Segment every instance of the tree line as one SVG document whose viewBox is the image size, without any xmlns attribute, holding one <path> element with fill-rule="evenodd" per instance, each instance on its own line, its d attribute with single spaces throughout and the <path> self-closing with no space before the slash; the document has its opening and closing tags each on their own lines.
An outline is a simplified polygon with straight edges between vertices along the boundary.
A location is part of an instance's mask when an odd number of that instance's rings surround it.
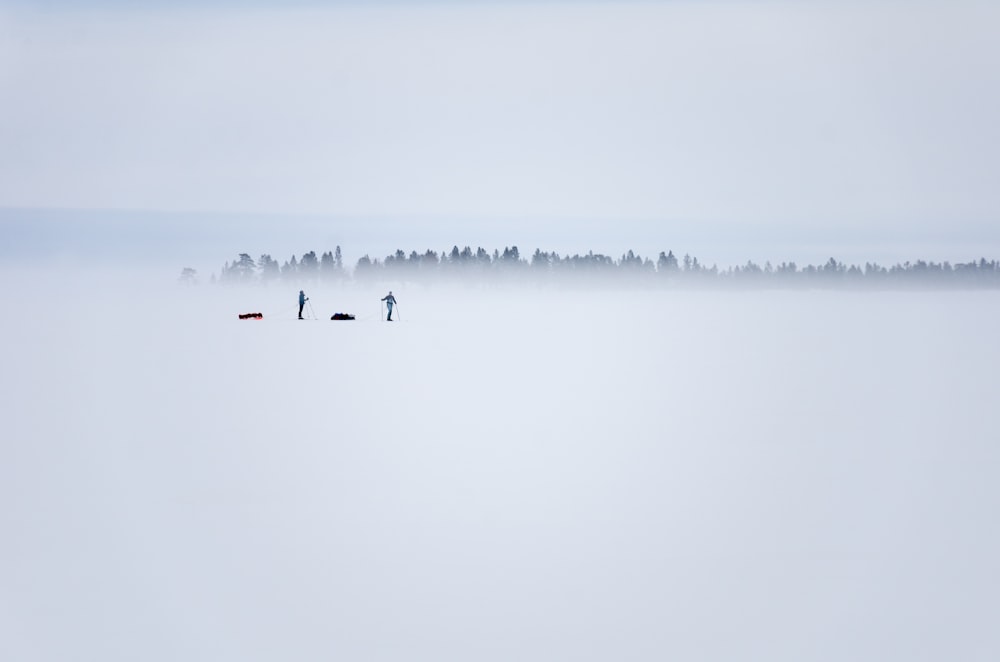
<svg viewBox="0 0 1000 662">
<path fill-rule="evenodd" d="M 456 245 L 450 251 L 396 252 L 381 259 L 364 255 L 350 270 L 344 266 L 341 247 L 317 255 L 313 250 L 280 263 L 267 254 L 255 259 L 245 252 L 223 266 L 218 277 L 212 276 L 212 282 L 249 284 L 290 283 L 298 285 L 341 282 L 393 282 L 426 283 L 456 279 L 466 282 L 521 282 L 594 285 L 599 284 L 782 287 L 796 286 L 817 287 L 849 286 L 1000 287 L 1000 261 L 982 259 L 966 262 L 909 261 L 888 266 L 869 262 L 862 265 L 846 264 L 831 258 L 823 264 L 798 266 L 795 262 L 757 264 L 750 260 L 744 265 L 722 268 L 706 265 L 687 253 L 679 259 L 672 251 L 660 252 L 655 260 L 641 256 L 630 250 L 616 258 L 598 253 L 562 255 L 537 249 L 528 258 L 522 255 L 516 245 L 490 252 L 479 246 L 474 252 L 468 245 L 461 249 Z M 197 271 L 186 267 L 180 275 L 183 282 L 195 282 Z"/>
<path fill-rule="evenodd" d="M 226 283 L 258 283 L 265 284 L 278 281 L 300 283 L 343 280 L 350 276 L 344 267 L 341 247 L 337 246 L 334 251 L 323 252 L 318 258 L 315 251 L 304 253 L 299 260 L 293 255 L 281 265 L 268 254 L 262 254 L 256 261 L 248 254 L 242 253 L 232 262 L 226 262 L 220 272 L 219 281 Z"/>
</svg>

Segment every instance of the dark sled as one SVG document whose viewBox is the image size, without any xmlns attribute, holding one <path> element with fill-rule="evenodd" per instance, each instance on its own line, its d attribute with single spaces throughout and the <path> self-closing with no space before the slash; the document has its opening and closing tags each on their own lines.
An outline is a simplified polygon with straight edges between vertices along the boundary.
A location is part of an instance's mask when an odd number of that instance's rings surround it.
<svg viewBox="0 0 1000 662">
<path fill-rule="evenodd" d="M 355 316 L 350 314 L 340 313 L 336 313 L 329 319 L 338 321 L 345 320 L 355 320 Z"/>
<path fill-rule="evenodd" d="M 263 314 L 258 312 L 257 313 L 253 313 L 239 314 L 239 319 L 243 320 L 248 319 L 263 319 Z"/>
</svg>

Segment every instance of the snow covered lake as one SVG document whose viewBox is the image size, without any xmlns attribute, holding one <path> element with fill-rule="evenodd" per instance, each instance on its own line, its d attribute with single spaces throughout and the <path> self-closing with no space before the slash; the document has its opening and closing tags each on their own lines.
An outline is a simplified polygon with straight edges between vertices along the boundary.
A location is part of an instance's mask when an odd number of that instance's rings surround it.
<svg viewBox="0 0 1000 662">
<path fill-rule="evenodd" d="M 401 321 L 379 321 L 381 288 L 306 289 L 320 321 L 296 321 L 296 290 L 177 286 L 86 274 L 69 283 L 7 273 L 0 345 L 3 440 L 0 452 L 0 660 L 791 660 L 996 660 L 1000 655 L 1000 406 L 1000 292 L 726 292 L 395 289 Z M 329 322 L 340 311 L 358 315 L 355 322 Z M 239 321 L 246 312 L 264 312 L 263 321 Z"/>
</svg>

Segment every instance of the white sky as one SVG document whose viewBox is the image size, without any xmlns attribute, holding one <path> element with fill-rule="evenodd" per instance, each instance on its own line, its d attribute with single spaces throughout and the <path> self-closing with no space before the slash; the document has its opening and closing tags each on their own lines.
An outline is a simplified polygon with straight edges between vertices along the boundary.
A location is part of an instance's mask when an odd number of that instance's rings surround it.
<svg viewBox="0 0 1000 662">
<path fill-rule="evenodd" d="M 19 5 L 0 10 L 0 207 L 28 207 L 537 220 L 542 223 L 597 219 L 613 234 L 614 220 L 670 222 L 676 229 L 721 222 L 776 233 L 795 227 L 796 231 L 958 234 L 971 242 L 990 233 L 1000 216 L 996 173 L 1000 171 L 1000 40 L 1000 3 L 711 2 L 566 3 L 428 4 L 237 9 L 224 3 L 206 9 L 106 6 L 85 10 L 55 4 L 42 11 Z"/>
</svg>

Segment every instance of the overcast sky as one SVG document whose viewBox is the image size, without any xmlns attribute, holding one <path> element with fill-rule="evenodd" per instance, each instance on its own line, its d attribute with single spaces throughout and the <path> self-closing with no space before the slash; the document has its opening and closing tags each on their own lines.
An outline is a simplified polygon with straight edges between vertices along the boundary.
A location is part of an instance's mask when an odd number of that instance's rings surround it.
<svg viewBox="0 0 1000 662">
<path fill-rule="evenodd" d="M 100 209 L 456 219 L 528 220 L 539 225 L 599 222 L 613 234 L 615 221 L 658 222 L 679 231 L 722 223 L 773 234 L 814 230 L 821 236 L 960 237 L 969 243 L 995 241 L 1000 211 L 1000 39 L 1000 4 L 965 2 L 711 2 L 301 3 L 290 9 L 275 1 L 238 9 L 235 3 L 105 3 L 83 10 L 76 3 L 0 4 L 0 207 Z"/>
</svg>

